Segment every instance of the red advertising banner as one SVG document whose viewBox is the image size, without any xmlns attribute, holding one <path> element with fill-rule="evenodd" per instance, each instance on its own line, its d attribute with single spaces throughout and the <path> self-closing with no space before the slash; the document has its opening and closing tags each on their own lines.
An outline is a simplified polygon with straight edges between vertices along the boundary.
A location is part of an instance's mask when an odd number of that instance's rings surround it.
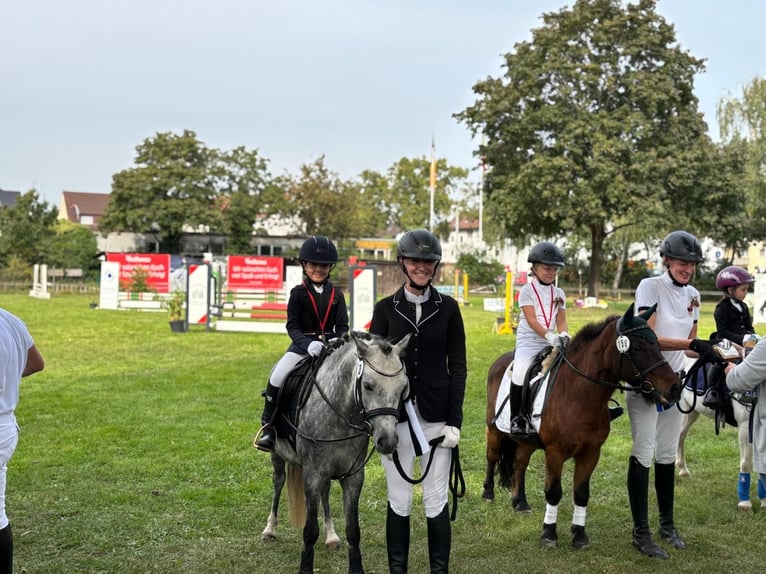
<svg viewBox="0 0 766 574">
<path fill-rule="evenodd" d="M 106 253 L 106 261 L 115 262 L 120 264 L 119 284 L 131 284 L 134 279 L 134 273 L 136 269 L 141 268 L 146 272 L 146 284 L 159 293 L 168 293 L 170 288 L 170 275 L 171 259 L 169 254 L 148 254 L 126 253 Z"/>
<path fill-rule="evenodd" d="M 227 278 L 228 291 L 247 290 L 261 290 L 282 291 L 284 279 L 283 270 L 283 258 L 279 257 L 237 256 L 232 255 L 228 257 Z"/>
</svg>

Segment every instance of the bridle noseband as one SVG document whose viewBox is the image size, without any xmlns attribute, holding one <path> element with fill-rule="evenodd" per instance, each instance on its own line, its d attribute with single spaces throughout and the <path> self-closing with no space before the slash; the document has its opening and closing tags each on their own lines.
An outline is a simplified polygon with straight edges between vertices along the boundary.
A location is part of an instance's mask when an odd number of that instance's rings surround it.
<svg viewBox="0 0 766 574">
<path fill-rule="evenodd" d="M 398 419 L 400 411 L 399 407 L 395 408 L 391 407 L 383 407 L 375 409 L 367 410 L 362 401 L 362 383 L 365 365 L 376 373 L 384 377 L 391 378 L 395 377 L 401 374 L 405 368 L 404 362 L 400 360 L 400 367 L 397 371 L 390 373 L 385 372 L 377 368 L 363 356 L 357 355 L 357 364 L 354 397 L 355 395 L 355 402 L 366 426 L 366 432 L 370 437 L 372 434 L 372 426 L 370 422 L 371 419 L 378 416 L 393 416 Z M 404 393 L 401 401 L 406 400 Z"/>
</svg>

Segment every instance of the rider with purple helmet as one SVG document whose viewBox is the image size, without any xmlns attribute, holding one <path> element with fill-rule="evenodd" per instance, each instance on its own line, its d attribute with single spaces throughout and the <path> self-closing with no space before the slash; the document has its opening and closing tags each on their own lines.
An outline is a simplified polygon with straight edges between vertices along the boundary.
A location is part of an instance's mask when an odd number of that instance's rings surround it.
<svg viewBox="0 0 766 574">
<path fill-rule="evenodd" d="M 716 287 L 723 291 L 724 296 L 716 306 L 714 314 L 716 325 L 716 338 L 725 338 L 742 346 L 745 335 L 754 334 L 753 322 L 748 306 L 744 301 L 749 289 L 750 284 L 754 283 L 755 279 L 746 269 L 738 266 L 727 266 L 720 271 L 716 278 Z"/>
<path fill-rule="evenodd" d="M 724 338 L 742 346 L 746 339 L 757 341 L 754 331 L 752 319 L 748 306 L 744 301 L 750 286 L 754 281 L 754 277 L 744 268 L 734 265 L 723 268 L 716 276 L 716 288 L 723 290 L 724 296 L 716 306 L 714 313 L 717 331 L 710 338 L 722 339 Z M 708 379 L 710 383 L 703 399 L 703 406 L 716 410 L 721 407 L 721 401 L 724 394 L 724 375 L 722 366 L 713 364 L 710 368 Z"/>
</svg>

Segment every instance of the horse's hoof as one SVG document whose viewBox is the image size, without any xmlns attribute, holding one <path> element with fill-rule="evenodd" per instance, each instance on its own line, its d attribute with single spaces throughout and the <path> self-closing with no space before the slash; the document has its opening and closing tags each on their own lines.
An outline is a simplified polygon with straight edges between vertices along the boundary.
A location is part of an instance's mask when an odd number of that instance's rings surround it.
<svg viewBox="0 0 766 574">
<path fill-rule="evenodd" d="M 737 507 L 739 511 L 745 512 L 749 512 L 753 510 L 752 504 L 751 501 L 747 500 L 748 501 L 741 501 L 739 502 Z"/>
<path fill-rule="evenodd" d="M 524 502 L 520 502 L 513 505 L 513 510 L 518 513 L 523 513 L 528 514 L 532 512 L 532 510 L 528 503 L 525 500 Z"/>
<path fill-rule="evenodd" d="M 572 546 L 576 549 L 584 549 L 590 547 L 590 542 L 589 538 L 586 533 L 584 526 L 572 526 Z"/>
<path fill-rule="evenodd" d="M 276 540 L 276 537 L 277 538 L 275 534 L 271 532 L 264 531 L 261 535 L 260 539 L 262 540 L 260 541 L 267 541 Z"/>
<path fill-rule="evenodd" d="M 327 540 L 325 543 L 325 547 L 331 550 L 337 550 L 341 548 L 341 542 L 339 538 L 335 538 L 337 539 Z"/>
<path fill-rule="evenodd" d="M 485 488 L 482 494 L 482 499 L 489 502 L 494 502 L 495 496 L 494 491 Z"/>
<path fill-rule="evenodd" d="M 543 523 L 543 530 L 541 538 L 541 544 L 543 548 L 554 548 L 558 547 L 558 537 L 556 528 L 556 524 L 547 524 Z"/>
<path fill-rule="evenodd" d="M 682 478 L 685 478 L 690 477 L 690 472 L 686 469 L 680 469 L 678 473 L 678 476 Z"/>
</svg>

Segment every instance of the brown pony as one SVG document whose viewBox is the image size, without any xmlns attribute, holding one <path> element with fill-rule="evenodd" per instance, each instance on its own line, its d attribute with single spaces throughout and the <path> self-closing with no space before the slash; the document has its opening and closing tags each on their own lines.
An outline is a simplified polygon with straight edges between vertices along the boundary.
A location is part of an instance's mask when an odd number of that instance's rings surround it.
<svg viewBox="0 0 766 574">
<path fill-rule="evenodd" d="M 501 486 L 512 488 L 512 503 L 515 511 L 530 512 L 525 493 L 525 473 L 532 453 L 542 446 L 545 451 L 546 478 L 544 491 L 547 504 L 542 533 L 542 546 L 555 547 L 558 543 L 556 521 L 559 503 L 562 497 L 561 475 L 564 462 L 571 458 L 575 460 L 573 485 L 575 510 L 572 525 L 572 546 L 585 549 L 591 543 L 585 531 L 585 516 L 590 494 L 590 478 L 599 460 L 601 449 L 610 431 L 608 401 L 616 389 L 642 393 L 647 399 L 662 404 L 678 401 L 681 391 L 680 380 L 661 355 L 656 336 L 646 321 L 655 312 L 655 306 L 636 317 L 632 304 L 622 317 L 611 316 L 601 323 L 588 325 L 581 329 L 565 349 L 549 383 L 549 393 L 540 420 L 539 441 L 530 442 L 511 440 L 510 436 L 497 429 L 494 421 L 497 394 L 504 372 L 513 359 L 513 351 L 498 358 L 489 369 L 487 384 L 487 465 L 483 495 L 486 500 L 494 500 L 494 471 L 499 464 Z M 621 386 L 620 381 L 626 381 L 631 386 Z"/>
</svg>

